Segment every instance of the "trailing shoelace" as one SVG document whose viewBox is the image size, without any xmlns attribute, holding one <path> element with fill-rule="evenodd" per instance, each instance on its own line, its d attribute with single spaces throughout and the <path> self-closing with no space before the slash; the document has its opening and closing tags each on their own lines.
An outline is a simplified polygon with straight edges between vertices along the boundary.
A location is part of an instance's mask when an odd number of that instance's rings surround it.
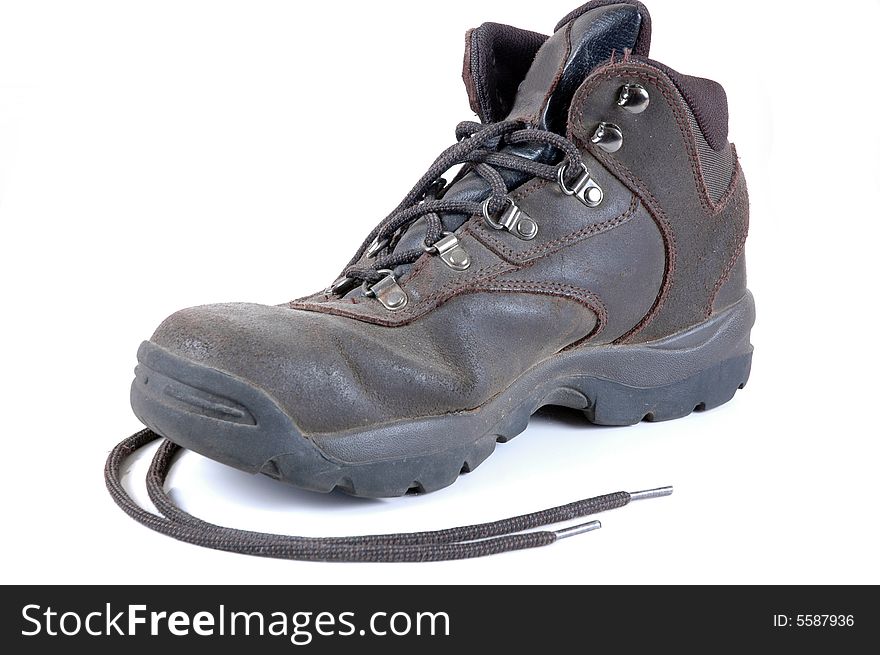
<svg viewBox="0 0 880 655">
<path fill-rule="evenodd" d="M 472 558 L 549 545 L 560 539 L 598 529 L 602 524 L 594 521 L 554 531 L 525 531 L 587 516 L 625 506 L 632 501 L 669 495 L 673 489 L 669 487 L 634 493 L 618 492 L 579 501 L 566 505 L 499 521 L 428 532 L 325 538 L 281 535 L 234 529 L 209 523 L 189 514 L 175 505 L 165 490 L 164 485 L 180 447 L 166 440 L 161 443 L 151 463 L 147 476 L 147 490 L 160 515 L 140 507 L 124 489 L 122 482 L 124 464 L 133 454 L 161 437 L 147 428 L 120 442 L 110 453 L 105 466 L 105 481 L 110 494 L 119 507 L 135 520 L 155 531 L 182 541 L 218 550 L 274 558 L 311 561 L 360 562 L 423 562 Z"/>
<path fill-rule="evenodd" d="M 579 151 L 571 141 L 556 133 L 536 128 L 521 121 L 505 121 L 486 125 L 470 121 L 460 123 L 456 129 L 457 142 L 441 154 L 393 212 L 372 231 L 347 266 L 340 281 L 350 282 L 349 288 L 359 282 L 376 282 L 384 277 L 387 270 L 414 262 L 443 237 L 444 229 L 441 214 L 473 215 L 486 211 L 490 216 L 500 213 L 509 201 L 507 184 L 498 169 L 505 169 L 552 181 L 560 180 L 560 173 L 571 172 L 576 178 L 583 165 Z M 460 163 L 488 183 L 491 194 L 485 202 L 442 198 L 446 183 L 441 176 Z M 546 164 L 502 150 L 503 145 L 518 145 L 527 143 L 553 146 L 562 155 L 561 162 Z M 395 236 L 400 236 L 403 230 L 421 217 L 425 217 L 424 247 L 395 251 Z M 373 258 L 371 266 L 357 265 L 368 250 Z"/>
</svg>

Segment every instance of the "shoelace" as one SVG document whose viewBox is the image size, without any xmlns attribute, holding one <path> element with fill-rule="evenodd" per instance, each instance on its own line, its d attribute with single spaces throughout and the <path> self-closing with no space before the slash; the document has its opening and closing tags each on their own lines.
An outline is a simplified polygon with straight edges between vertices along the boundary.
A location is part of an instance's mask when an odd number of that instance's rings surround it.
<svg viewBox="0 0 880 655">
<path fill-rule="evenodd" d="M 174 504 L 164 488 L 175 454 L 182 449 L 166 439 L 161 443 L 151 463 L 146 480 L 149 497 L 161 514 L 156 514 L 143 508 L 134 501 L 123 487 L 124 464 L 133 454 L 161 437 L 149 429 L 145 429 L 120 442 L 110 453 L 105 466 L 105 481 L 110 494 L 119 507 L 135 520 L 155 531 L 185 542 L 218 550 L 272 558 L 311 561 L 360 562 L 424 562 L 473 558 L 549 545 L 561 539 L 601 528 L 598 520 L 553 531 L 525 531 L 576 519 L 624 506 L 632 501 L 671 495 L 672 487 L 665 487 L 636 493 L 618 492 L 578 501 L 570 504 L 499 521 L 428 532 L 325 538 L 281 535 L 234 529 L 206 522 L 184 511 Z"/>
<path fill-rule="evenodd" d="M 490 216 L 500 213 L 509 201 L 507 184 L 498 169 L 505 169 L 552 181 L 560 180 L 568 172 L 576 178 L 583 166 L 580 153 L 573 143 L 561 135 L 531 126 L 521 121 L 505 121 L 486 125 L 470 121 L 460 123 L 456 129 L 456 143 L 441 154 L 393 212 L 372 231 L 347 266 L 338 283 L 348 281 L 348 286 L 339 285 L 342 290 L 353 288 L 358 282 L 376 282 L 383 278 L 390 269 L 414 262 L 443 237 L 444 230 L 441 214 L 475 215 L 485 211 Z M 441 176 L 458 164 L 462 164 L 486 181 L 492 192 L 485 202 L 438 198 L 445 189 L 445 182 Z M 544 164 L 500 149 L 504 144 L 516 145 L 525 143 L 548 145 L 557 149 L 563 156 L 562 161 L 555 164 Z M 398 252 L 394 250 L 396 236 L 400 236 L 405 228 L 424 216 L 426 225 L 424 248 L 414 248 Z M 369 249 L 373 258 L 372 266 L 356 266 Z"/>
</svg>

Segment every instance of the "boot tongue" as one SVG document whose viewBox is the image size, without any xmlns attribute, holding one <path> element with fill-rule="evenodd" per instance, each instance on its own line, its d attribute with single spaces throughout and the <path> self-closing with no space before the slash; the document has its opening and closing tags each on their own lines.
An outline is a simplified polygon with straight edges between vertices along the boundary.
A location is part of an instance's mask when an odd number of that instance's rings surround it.
<svg viewBox="0 0 880 655">
<path fill-rule="evenodd" d="M 588 4 L 569 15 L 539 50 L 524 80 L 520 85 L 508 119 L 521 119 L 561 134 L 565 133 L 569 106 L 576 90 L 593 68 L 605 61 L 615 52 L 622 53 L 626 50 L 635 50 L 638 43 L 640 53 L 647 57 L 649 44 L 649 19 L 644 6 L 638 3 L 605 4 L 600 0 Z M 645 33 L 640 37 L 644 23 Z"/>
</svg>

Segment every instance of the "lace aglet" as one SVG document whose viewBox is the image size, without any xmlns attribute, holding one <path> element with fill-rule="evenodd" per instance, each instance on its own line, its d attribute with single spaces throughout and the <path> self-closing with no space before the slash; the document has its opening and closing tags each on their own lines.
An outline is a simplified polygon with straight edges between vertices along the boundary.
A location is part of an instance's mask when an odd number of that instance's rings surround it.
<svg viewBox="0 0 880 655">
<path fill-rule="evenodd" d="M 587 523 L 577 525 L 555 531 L 554 532 L 558 540 L 589 532 L 599 529 L 602 527 L 601 521 L 595 520 Z"/>
<path fill-rule="evenodd" d="M 670 486 L 663 487 L 647 490 L 629 493 L 630 501 L 644 500 L 649 499 L 663 497 L 671 495 L 674 487 Z"/>
</svg>

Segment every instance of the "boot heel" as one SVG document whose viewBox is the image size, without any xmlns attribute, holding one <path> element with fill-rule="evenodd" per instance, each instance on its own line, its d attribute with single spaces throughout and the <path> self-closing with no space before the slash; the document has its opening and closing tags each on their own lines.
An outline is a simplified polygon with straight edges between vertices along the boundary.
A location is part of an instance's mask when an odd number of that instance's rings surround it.
<svg viewBox="0 0 880 655">
<path fill-rule="evenodd" d="M 671 420 L 687 416 L 693 412 L 713 409 L 731 400 L 737 391 L 745 386 L 750 374 L 752 354 L 748 353 L 721 362 L 683 380 L 659 387 L 647 388 L 638 388 L 608 381 L 595 381 L 592 389 L 583 391 L 586 396 L 595 400 L 584 412 L 589 421 L 599 425 L 620 426 L 631 425 L 644 421 L 655 422 Z"/>
<path fill-rule="evenodd" d="M 580 407 L 589 420 L 596 424 L 618 426 L 635 424 L 642 421 L 662 421 L 685 417 L 693 412 L 715 408 L 731 400 L 738 389 L 744 388 L 750 374 L 753 347 L 750 342 L 750 334 L 755 318 L 754 298 L 747 292 L 740 301 L 702 323 L 679 333 L 654 342 L 588 348 L 573 352 L 567 368 L 578 372 L 564 377 L 567 387 L 581 397 Z"/>
</svg>

